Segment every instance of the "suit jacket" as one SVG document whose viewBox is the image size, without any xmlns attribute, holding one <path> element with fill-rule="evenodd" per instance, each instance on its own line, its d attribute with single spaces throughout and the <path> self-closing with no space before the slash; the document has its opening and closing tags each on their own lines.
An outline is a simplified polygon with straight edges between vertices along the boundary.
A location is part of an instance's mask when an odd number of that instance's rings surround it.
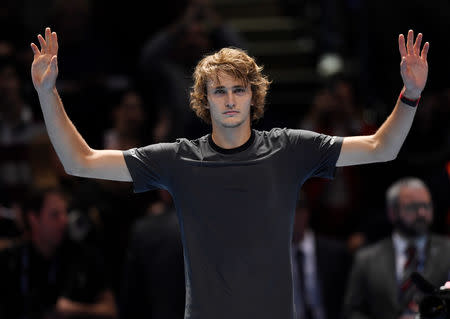
<svg viewBox="0 0 450 319">
<path fill-rule="evenodd" d="M 317 278 L 319 287 L 321 294 L 322 305 L 327 319 L 336 319 L 341 318 L 343 298 L 344 294 L 338 291 L 339 287 L 344 287 L 347 281 L 348 276 L 351 264 L 351 257 L 344 242 L 321 235 L 314 234 L 315 256 Z"/>
<path fill-rule="evenodd" d="M 334 319 L 341 318 L 343 298 L 345 295 L 339 292 L 338 287 L 345 287 L 351 265 L 350 262 L 350 257 L 345 244 L 339 241 L 320 236 L 316 236 L 316 257 L 318 278 L 322 295 L 322 300 L 326 316 L 327 319 Z"/>
<path fill-rule="evenodd" d="M 397 319 L 400 315 L 402 310 L 399 304 L 397 295 L 398 287 L 396 275 L 395 256 L 395 252 L 392 237 L 389 237 L 369 246 L 361 249 L 356 253 L 349 279 L 344 304 L 344 317 L 353 319 L 360 318 L 389 319 Z M 449 278 L 450 264 L 450 240 L 446 238 L 436 235 L 430 235 L 426 246 L 424 270 L 422 274 L 428 281 L 437 287 L 441 286 Z"/>
</svg>

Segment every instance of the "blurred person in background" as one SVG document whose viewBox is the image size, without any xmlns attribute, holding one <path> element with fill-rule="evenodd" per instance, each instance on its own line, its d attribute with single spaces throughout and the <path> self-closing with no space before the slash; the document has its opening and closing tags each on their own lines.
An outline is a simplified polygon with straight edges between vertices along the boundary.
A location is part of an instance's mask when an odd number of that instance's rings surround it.
<svg viewBox="0 0 450 319">
<path fill-rule="evenodd" d="M 393 226 L 393 232 L 390 236 L 357 251 L 350 275 L 345 298 L 344 312 L 346 318 L 372 318 L 401 319 L 416 318 L 420 296 L 420 292 L 410 278 L 411 272 L 418 272 L 434 285 L 438 286 L 443 282 L 450 280 L 450 239 L 431 233 L 430 228 L 433 221 L 433 201 L 427 185 L 420 179 L 413 177 L 404 177 L 393 183 L 386 192 L 386 207 L 389 218 Z"/>
<path fill-rule="evenodd" d="M 328 78 L 314 96 L 309 110 L 300 120 L 298 126 L 299 128 L 336 136 L 367 135 L 373 134 L 377 131 L 375 125 L 363 117 L 364 107 L 360 99 L 355 81 L 352 77 L 341 73 Z M 322 179 L 311 179 L 305 183 L 304 188 L 310 199 L 312 212 L 317 218 L 317 229 L 323 233 L 344 239 L 351 235 L 354 230 L 352 219 L 360 214 L 364 200 L 366 187 L 362 186 L 365 180 L 361 173 L 365 170 L 360 166 L 339 167 L 336 171 L 336 179 L 332 184 Z"/>
<path fill-rule="evenodd" d="M 245 48 L 246 44 L 239 32 L 235 29 L 214 9 L 212 0 L 188 0 L 182 13 L 174 22 L 159 31 L 145 42 L 142 47 L 139 63 L 142 72 L 140 76 L 146 87 L 148 96 L 151 98 L 152 104 L 156 111 L 153 117 L 157 123 L 166 117 L 171 118 L 172 126 L 167 141 L 181 136 L 194 138 L 205 133 L 208 129 L 195 115 L 189 108 L 189 90 L 192 86 L 192 72 L 197 62 L 206 54 L 223 47 L 232 46 Z"/>
<path fill-rule="evenodd" d="M 306 195 L 302 192 L 298 201 L 295 214 L 294 228 L 292 244 L 292 258 L 294 290 L 294 296 L 296 313 L 295 319 L 324 319 L 341 318 L 342 314 L 342 308 L 343 294 L 336 292 L 336 287 L 345 287 L 351 263 L 351 255 L 348 251 L 345 242 L 316 232 L 311 222 L 311 213 Z"/>
<path fill-rule="evenodd" d="M 0 203 L 2 202 L 6 205 L 13 205 L 14 201 L 19 200 L 27 186 L 32 182 L 32 170 L 29 162 L 30 158 L 28 152 L 29 147 L 36 135 L 45 133 L 45 128 L 44 124 L 33 112 L 31 107 L 26 98 L 24 87 L 23 83 L 18 73 L 18 63 L 16 59 L 11 56 L 0 56 L 0 163 L 0 191 Z"/>
<path fill-rule="evenodd" d="M 67 318 L 73 316 L 85 316 L 85 318 L 117 318 L 117 312 L 115 298 L 109 286 L 109 279 L 100 252 L 90 246 L 78 245 L 67 236 L 69 198 L 64 192 L 57 188 L 41 190 L 31 190 L 22 206 L 26 228 L 26 240 L 0 252 L 0 317 L 9 319 L 28 318 L 44 319 L 51 318 Z"/>
<path fill-rule="evenodd" d="M 103 147 L 106 149 L 118 149 L 125 150 L 131 148 L 136 145 L 142 145 L 146 140 L 149 134 L 145 134 L 145 129 L 149 126 L 146 122 L 147 118 L 145 103 L 141 94 L 135 89 L 131 88 L 127 88 L 118 94 L 119 97 L 111 111 L 112 122 L 112 126 L 103 133 Z"/>
<path fill-rule="evenodd" d="M 128 246 L 123 284 L 120 301 L 121 317 L 126 318 L 177 319 L 183 318 L 185 303 L 185 285 L 183 251 L 180 231 L 175 208 L 170 193 L 164 190 L 155 191 L 156 198 L 150 203 L 145 215 L 137 219 L 133 225 L 130 234 L 130 241 Z"/>
</svg>

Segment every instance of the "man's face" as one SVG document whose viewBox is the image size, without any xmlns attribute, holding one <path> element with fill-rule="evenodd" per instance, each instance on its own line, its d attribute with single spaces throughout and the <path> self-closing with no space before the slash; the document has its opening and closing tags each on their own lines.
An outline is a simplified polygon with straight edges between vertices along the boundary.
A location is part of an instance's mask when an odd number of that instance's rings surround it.
<svg viewBox="0 0 450 319">
<path fill-rule="evenodd" d="M 405 235 L 411 237 L 423 235 L 428 231 L 433 219 L 433 210 L 431 196 L 427 190 L 423 188 L 418 188 L 404 187 L 400 190 L 398 202 L 398 207 L 396 219 L 396 225 L 399 231 L 400 231 Z"/>
<path fill-rule="evenodd" d="M 130 92 L 124 96 L 120 104 L 115 111 L 114 116 L 115 114 L 116 127 L 120 132 L 121 134 L 128 135 L 132 135 L 141 128 L 144 121 L 145 116 L 144 111 L 143 102 L 141 97 L 133 92 Z"/>
<path fill-rule="evenodd" d="M 207 93 L 208 107 L 210 111 L 212 123 L 213 127 L 232 128 L 244 125 L 250 127 L 251 118 L 250 117 L 250 113 L 252 98 L 252 92 L 250 86 L 244 87 L 241 81 L 233 77 L 223 73 L 221 73 L 218 78 L 218 82 L 211 80 L 207 81 Z"/>
<path fill-rule="evenodd" d="M 32 230 L 37 236 L 41 242 L 51 247 L 55 248 L 62 242 L 67 228 L 68 221 L 67 202 L 60 194 L 54 193 L 50 193 L 46 195 L 39 215 L 32 214 L 33 216 L 31 224 Z"/>
</svg>

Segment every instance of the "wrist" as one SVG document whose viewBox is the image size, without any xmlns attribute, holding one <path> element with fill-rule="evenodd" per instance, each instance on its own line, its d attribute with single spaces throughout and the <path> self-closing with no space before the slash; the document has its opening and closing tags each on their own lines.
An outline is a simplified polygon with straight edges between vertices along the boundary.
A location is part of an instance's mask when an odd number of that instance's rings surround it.
<svg viewBox="0 0 450 319">
<path fill-rule="evenodd" d="M 419 100 L 421 96 L 421 92 L 413 91 L 409 90 L 404 87 L 401 93 L 401 97 L 402 96 L 409 100 Z"/>
<path fill-rule="evenodd" d="M 45 88 L 38 90 L 36 90 L 38 94 L 38 96 L 46 96 L 50 95 L 57 94 L 57 90 L 55 86 L 54 86 L 50 88 Z"/>
<path fill-rule="evenodd" d="M 406 91 L 402 91 L 399 96 L 399 99 L 402 103 L 412 107 L 417 107 L 417 106 L 419 103 L 421 96 L 416 94 L 412 94 L 406 95 L 408 94 L 404 92 Z M 415 98 L 411 98 L 412 95 Z"/>
</svg>

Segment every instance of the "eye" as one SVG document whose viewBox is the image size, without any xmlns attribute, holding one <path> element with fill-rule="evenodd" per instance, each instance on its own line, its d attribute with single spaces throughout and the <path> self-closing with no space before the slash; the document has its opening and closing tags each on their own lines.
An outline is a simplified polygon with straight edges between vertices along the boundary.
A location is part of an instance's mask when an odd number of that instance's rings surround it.
<svg viewBox="0 0 450 319">
<path fill-rule="evenodd" d="M 242 87 L 239 87 L 234 89 L 234 93 L 239 94 L 241 94 L 245 93 L 246 89 Z"/>
<path fill-rule="evenodd" d="M 216 89 L 214 90 L 214 94 L 220 95 L 225 93 L 225 90 L 221 88 Z"/>
</svg>

